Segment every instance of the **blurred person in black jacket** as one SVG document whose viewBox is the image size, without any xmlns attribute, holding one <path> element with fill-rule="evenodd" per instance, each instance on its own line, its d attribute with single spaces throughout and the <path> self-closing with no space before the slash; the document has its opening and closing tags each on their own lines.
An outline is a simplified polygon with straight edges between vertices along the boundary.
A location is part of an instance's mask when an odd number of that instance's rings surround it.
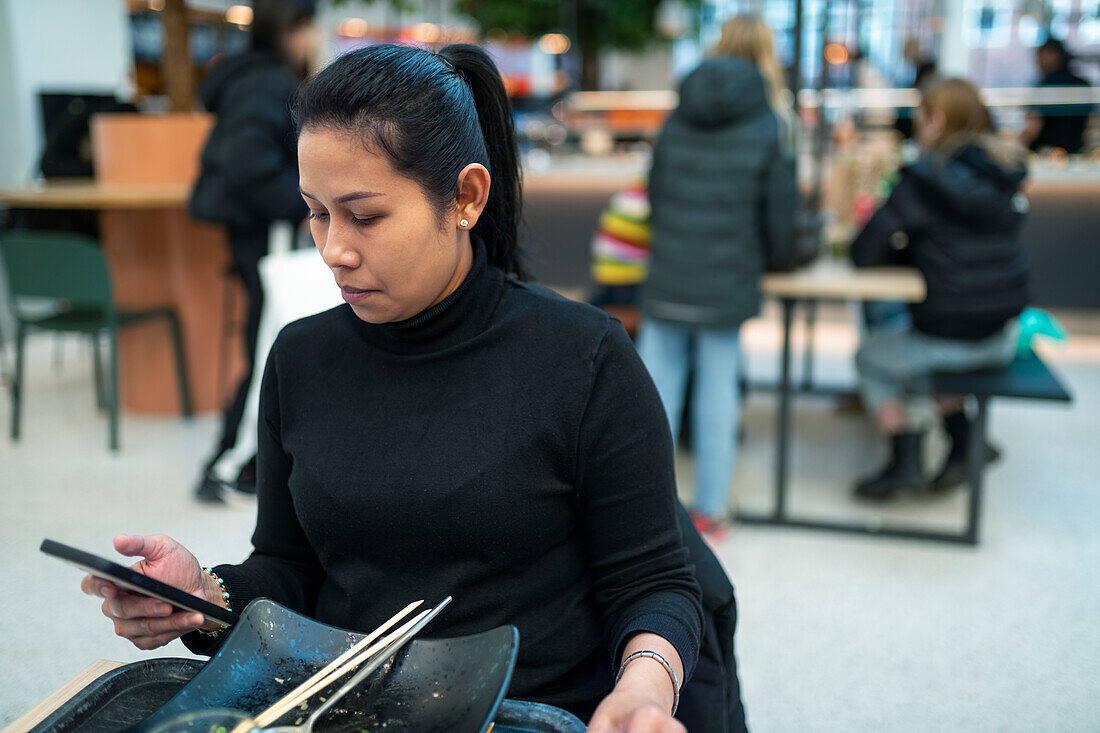
<svg viewBox="0 0 1100 733">
<path fill-rule="evenodd" d="M 697 529 L 714 542 L 722 537 L 729 512 L 731 480 L 734 470 L 740 402 L 737 386 L 740 324 L 758 313 L 761 297 L 759 280 L 774 250 L 791 247 L 799 205 L 795 174 L 793 117 L 782 74 L 775 59 L 771 30 L 756 16 L 742 15 L 726 21 L 714 53 L 687 76 L 681 84 L 679 104 L 666 123 L 655 146 L 649 184 L 653 240 L 649 274 L 642 290 L 643 319 L 637 349 L 658 387 L 674 436 L 678 436 L 690 368 L 693 364 L 695 378 L 691 388 L 692 438 L 697 467 L 692 517 Z"/>
<path fill-rule="evenodd" d="M 1092 104 L 1049 104 L 1037 105 L 1031 109 L 1022 137 L 1023 144 L 1036 151 L 1048 148 L 1058 148 L 1070 153 L 1078 153 L 1084 145 L 1084 135 L 1092 109 Z M 1058 87 L 1089 87 L 1089 82 L 1068 69 L 1073 57 L 1061 41 L 1051 38 L 1036 50 L 1036 61 L 1042 77 L 1037 86 L 1041 88 Z"/>
<path fill-rule="evenodd" d="M 195 496 L 202 501 L 221 502 L 225 487 L 237 488 L 250 494 L 254 489 L 254 464 L 247 465 L 238 480 L 228 485 L 211 471 L 219 456 L 234 445 L 252 377 L 258 327 L 264 299 L 258 268 L 260 259 L 267 254 L 271 224 L 282 220 L 297 226 L 308 212 L 299 192 L 296 141 L 288 100 L 305 75 L 317 41 L 312 21 L 316 9 L 310 0 L 255 0 L 249 50 L 220 61 L 201 85 L 200 96 L 205 108 L 217 117 L 201 155 L 201 172 L 191 194 L 189 211 L 196 218 L 226 224 L 232 259 L 247 291 L 248 306 L 244 337 L 247 372 L 224 414 L 222 433 L 215 450 L 206 465 Z"/>
<path fill-rule="evenodd" d="M 863 399 L 892 443 L 892 457 L 885 468 L 856 486 L 857 496 L 884 500 L 904 489 L 944 490 L 964 482 L 969 424 L 961 398 L 940 396 L 935 399 L 952 444 L 943 467 L 929 484 L 922 474 L 921 438 L 935 412 L 928 399 L 912 391 L 934 370 L 967 370 L 1005 365 L 1014 358 L 1018 337 L 1017 317 L 1028 301 L 1028 261 L 1019 235 L 1028 202 L 1019 189 L 1027 173 L 1024 151 L 994 139 L 990 117 L 975 86 L 966 80 L 951 79 L 927 92 L 917 113 L 917 136 L 923 151 L 917 162 L 901 170 L 901 179 L 884 205 L 876 212 L 852 245 L 852 258 L 857 266 L 904 264 L 919 268 L 928 290 L 924 301 L 910 306 L 912 326 L 872 333 L 856 355 Z"/>
</svg>

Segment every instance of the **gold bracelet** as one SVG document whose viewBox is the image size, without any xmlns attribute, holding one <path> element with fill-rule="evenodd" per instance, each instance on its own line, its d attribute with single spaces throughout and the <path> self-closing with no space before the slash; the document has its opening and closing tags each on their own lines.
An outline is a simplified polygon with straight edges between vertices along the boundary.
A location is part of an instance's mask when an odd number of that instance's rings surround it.
<svg viewBox="0 0 1100 733">
<path fill-rule="evenodd" d="M 680 684 L 673 669 L 667 660 L 661 655 L 655 651 L 643 650 L 631 654 L 623 660 L 615 679 L 615 684 L 617 685 L 623 674 L 627 665 L 633 660 L 644 657 L 653 659 L 662 665 L 669 676 L 674 688 L 674 699 L 671 714 L 674 716 L 678 708 L 680 696 Z"/>
</svg>

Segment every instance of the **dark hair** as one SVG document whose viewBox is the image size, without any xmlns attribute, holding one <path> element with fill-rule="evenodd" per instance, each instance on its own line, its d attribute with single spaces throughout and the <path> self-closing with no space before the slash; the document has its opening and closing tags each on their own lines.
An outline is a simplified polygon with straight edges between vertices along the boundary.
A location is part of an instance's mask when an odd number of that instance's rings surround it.
<svg viewBox="0 0 1100 733">
<path fill-rule="evenodd" d="M 925 59 L 918 64 L 915 71 L 913 86 L 919 88 L 922 82 L 929 78 L 934 77 L 937 73 L 937 65 L 936 61 L 929 59 Z"/>
<path fill-rule="evenodd" d="M 526 277 L 517 241 L 521 201 L 521 183 L 510 104 L 499 71 L 484 50 L 471 44 L 448 45 L 436 53 L 413 47 L 387 44 L 359 49 L 343 55 L 299 88 L 291 104 L 297 131 L 314 126 L 355 133 L 388 154 L 397 170 L 418 183 L 436 210 L 440 223 L 458 199 L 458 175 L 469 163 L 480 163 L 489 170 L 492 180 L 487 204 L 474 229 L 484 242 L 489 262 L 521 279 Z"/>
<path fill-rule="evenodd" d="M 1063 66 L 1067 66 L 1072 59 L 1072 55 L 1062 41 L 1053 37 L 1049 37 L 1043 44 L 1038 47 L 1037 52 L 1042 51 L 1051 51 L 1057 54 L 1060 58 Z"/>
<path fill-rule="evenodd" d="M 300 26 L 311 21 L 315 14 L 315 4 L 310 0 L 253 0 L 253 17 L 250 29 L 250 48 L 265 51 L 275 56 L 284 64 L 291 65 L 287 55 L 286 41 L 287 35 Z"/>
</svg>

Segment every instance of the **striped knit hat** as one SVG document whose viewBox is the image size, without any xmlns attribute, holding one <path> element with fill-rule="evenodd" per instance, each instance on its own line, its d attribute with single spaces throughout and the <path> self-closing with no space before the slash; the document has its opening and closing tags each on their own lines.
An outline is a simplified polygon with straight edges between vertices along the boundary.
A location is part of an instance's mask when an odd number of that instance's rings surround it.
<svg viewBox="0 0 1100 733">
<path fill-rule="evenodd" d="M 608 207 L 601 215 L 598 228 L 592 240 L 592 277 L 598 285 L 607 286 L 638 285 L 646 279 L 650 254 L 651 231 L 649 224 L 650 210 L 646 182 L 639 182 L 615 194 Z"/>
</svg>

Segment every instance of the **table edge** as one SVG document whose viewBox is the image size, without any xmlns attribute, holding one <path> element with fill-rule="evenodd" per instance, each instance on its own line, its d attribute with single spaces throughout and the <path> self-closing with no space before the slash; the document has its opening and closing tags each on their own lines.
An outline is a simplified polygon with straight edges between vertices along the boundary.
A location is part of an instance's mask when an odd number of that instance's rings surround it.
<svg viewBox="0 0 1100 733">
<path fill-rule="evenodd" d="M 82 689 L 101 676 L 124 665 L 126 663 L 110 660 L 99 659 L 89 665 L 34 705 L 14 721 L 0 731 L 0 733 L 26 733 L 39 724 Z"/>
</svg>

